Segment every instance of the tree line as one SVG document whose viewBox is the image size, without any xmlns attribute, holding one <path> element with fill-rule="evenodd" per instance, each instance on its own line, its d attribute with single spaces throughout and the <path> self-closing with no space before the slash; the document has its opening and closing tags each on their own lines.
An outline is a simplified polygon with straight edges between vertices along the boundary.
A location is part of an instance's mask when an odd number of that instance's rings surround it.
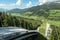
<svg viewBox="0 0 60 40">
<path fill-rule="evenodd" d="M 7 13 L 3 13 L 1 17 L 2 20 L 1 25 L 2 23 L 2 27 L 11 27 L 9 26 L 15 27 L 26 28 L 24 29 L 34 30 L 38 28 L 41 24 L 43 22 L 35 20 L 30 20 L 22 18 L 16 16 L 12 16 L 10 12 L 9 15 Z"/>
</svg>

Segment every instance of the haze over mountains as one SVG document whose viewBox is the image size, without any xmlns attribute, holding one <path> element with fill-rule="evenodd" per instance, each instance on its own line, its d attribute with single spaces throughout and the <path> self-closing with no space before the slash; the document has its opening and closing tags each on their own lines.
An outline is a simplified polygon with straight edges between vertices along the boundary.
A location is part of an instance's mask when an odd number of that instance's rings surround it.
<svg viewBox="0 0 60 40">
<path fill-rule="evenodd" d="M 7 9 L 0 8 L 0 12 L 2 12 L 7 11 Z"/>
<path fill-rule="evenodd" d="M 9 10 L 0 8 L 0 11 L 4 11 L 17 13 L 17 12 L 20 13 L 29 11 L 30 12 L 35 11 L 36 13 L 37 10 L 44 9 L 48 9 L 46 8 L 51 9 L 60 9 L 60 1 L 56 1 L 56 2 L 44 3 L 46 4 L 36 6 L 29 8 L 23 9 L 19 9 L 17 8 Z"/>
</svg>

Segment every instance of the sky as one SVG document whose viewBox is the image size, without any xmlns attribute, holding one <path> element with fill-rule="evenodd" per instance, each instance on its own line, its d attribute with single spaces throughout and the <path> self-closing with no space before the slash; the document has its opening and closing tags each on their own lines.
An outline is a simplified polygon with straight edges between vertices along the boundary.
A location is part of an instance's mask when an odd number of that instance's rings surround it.
<svg viewBox="0 0 60 40">
<path fill-rule="evenodd" d="M 0 8 L 9 9 L 7 10 L 17 8 L 21 9 L 28 8 L 29 8 L 33 6 L 41 5 L 49 1 L 56 1 L 54 0 L 0 0 Z"/>
</svg>

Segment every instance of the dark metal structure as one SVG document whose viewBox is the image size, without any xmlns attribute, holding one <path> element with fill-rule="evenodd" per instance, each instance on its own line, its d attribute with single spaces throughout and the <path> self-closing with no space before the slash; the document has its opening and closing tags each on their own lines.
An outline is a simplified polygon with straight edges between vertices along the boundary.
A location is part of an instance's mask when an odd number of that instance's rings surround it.
<svg viewBox="0 0 60 40">
<path fill-rule="evenodd" d="M 25 29 L 14 27 L 0 27 L 0 40 L 34 40 L 34 37 L 39 34 L 37 31 L 33 30 L 30 31 Z"/>
<path fill-rule="evenodd" d="M 2 27 L 2 12 L 0 12 L 0 27 Z"/>
</svg>

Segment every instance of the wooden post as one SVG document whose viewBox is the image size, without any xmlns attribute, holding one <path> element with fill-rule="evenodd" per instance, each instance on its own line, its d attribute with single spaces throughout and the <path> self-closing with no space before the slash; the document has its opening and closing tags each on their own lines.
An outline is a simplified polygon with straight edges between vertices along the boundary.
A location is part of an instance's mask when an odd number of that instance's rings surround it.
<svg viewBox="0 0 60 40">
<path fill-rule="evenodd" d="M 0 12 L 0 27 L 2 27 L 2 12 Z"/>
</svg>

